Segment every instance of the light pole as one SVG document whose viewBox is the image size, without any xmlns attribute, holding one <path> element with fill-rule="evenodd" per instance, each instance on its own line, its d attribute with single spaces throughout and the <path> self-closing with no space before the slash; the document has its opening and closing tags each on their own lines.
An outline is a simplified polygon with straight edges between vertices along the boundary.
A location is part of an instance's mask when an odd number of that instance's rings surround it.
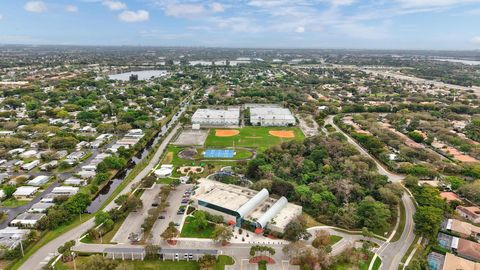
<svg viewBox="0 0 480 270">
<path fill-rule="evenodd" d="M 23 258 L 24 256 L 24 252 L 22 240 L 20 240 L 20 244 L 22 255 Z"/>
<path fill-rule="evenodd" d="M 74 252 L 71 252 L 71 253 L 73 257 L 73 262 L 74 270 L 76 270 L 75 254 Z"/>
</svg>

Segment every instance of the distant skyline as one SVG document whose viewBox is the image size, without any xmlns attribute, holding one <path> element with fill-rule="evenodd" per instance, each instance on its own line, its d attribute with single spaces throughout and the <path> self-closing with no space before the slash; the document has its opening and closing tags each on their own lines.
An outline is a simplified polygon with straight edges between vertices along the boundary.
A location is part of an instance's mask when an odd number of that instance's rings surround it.
<svg viewBox="0 0 480 270">
<path fill-rule="evenodd" d="M 391 49 L 480 50 L 480 0 L 236 0 L 57 0 L 1 0 L 0 5 L 0 44 L 35 44 L 131 46 L 192 46 L 217 47 L 297 48 Z"/>
</svg>

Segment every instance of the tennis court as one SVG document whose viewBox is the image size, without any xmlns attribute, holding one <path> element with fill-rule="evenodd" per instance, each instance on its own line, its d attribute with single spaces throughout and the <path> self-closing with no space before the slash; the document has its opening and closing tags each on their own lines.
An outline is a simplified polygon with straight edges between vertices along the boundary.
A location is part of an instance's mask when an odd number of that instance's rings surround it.
<svg viewBox="0 0 480 270">
<path fill-rule="evenodd" d="M 211 149 L 204 151 L 204 153 L 203 154 L 205 158 L 233 158 L 235 154 L 234 150 L 216 149 Z"/>
</svg>

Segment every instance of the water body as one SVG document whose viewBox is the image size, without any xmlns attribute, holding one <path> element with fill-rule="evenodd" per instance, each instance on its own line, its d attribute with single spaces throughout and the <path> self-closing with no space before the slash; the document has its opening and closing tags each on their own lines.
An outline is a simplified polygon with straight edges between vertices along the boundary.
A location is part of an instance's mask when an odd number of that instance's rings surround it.
<svg viewBox="0 0 480 270">
<path fill-rule="evenodd" d="M 178 119 L 189 105 L 188 103 L 183 106 L 177 114 L 173 116 L 171 120 L 167 124 L 162 126 L 160 130 L 145 146 L 142 150 L 138 152 L 135 156 L 131 158 L 126 167 L 117 173 L 113 179 L 108 182 L 108 184 L 103 187 L 93 200 L 86 210 L 87 213 L 93 213 L 99 210 L 103 204 L 110 196 L 130 172 L 133 168 L 149 154 L 152 149 L 152 146 L 158 143 L 160 139 L 166 134 L 168 130 Z"/>
<path fill-rule="evenodd" d="M 461 63 L 467 65 L 480 65 L 480 61 L 470 60 L 457 59 L 445 58 L 436 58 L 433 60 L 448 62 L 457 63 Z"/>
<path fill-rule="evenodd" d="M 138 75 L 138 80 L 150 80 L 150 79 L 164 76 L 168 73 L 167 72 L 166 70 L 147 70 L 143 71 L 137 71 L 121 73 L 119 74 L 109 75 L 109 79 L 112 80 L 129 81 L 130 76 L 133 75 Z"/>
</svg>

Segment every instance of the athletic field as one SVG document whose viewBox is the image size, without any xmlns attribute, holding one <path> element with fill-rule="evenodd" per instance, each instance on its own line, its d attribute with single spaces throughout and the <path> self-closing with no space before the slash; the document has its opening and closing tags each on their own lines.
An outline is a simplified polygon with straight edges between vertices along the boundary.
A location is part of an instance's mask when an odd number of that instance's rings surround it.
<svg viewBox="0 0 480 270">
<path fill-rule="evenodd" d="M 283 127 L 243 127 L 245 128 L 233 129 L 224 129 L 220 128 L 216 129 L 214 128 L 210 129 L 208 136 L 205 143 L 205 148 L 214 148 L 239 147 L 254 148 L 263 151 L 271 146 L 276 145 L 289 140 L 295 139 L 299 140 L 304 139 L 304 135 L 299 128 Z M 231 134 L 231 137 L 226 135 Z"/>
</svg>

